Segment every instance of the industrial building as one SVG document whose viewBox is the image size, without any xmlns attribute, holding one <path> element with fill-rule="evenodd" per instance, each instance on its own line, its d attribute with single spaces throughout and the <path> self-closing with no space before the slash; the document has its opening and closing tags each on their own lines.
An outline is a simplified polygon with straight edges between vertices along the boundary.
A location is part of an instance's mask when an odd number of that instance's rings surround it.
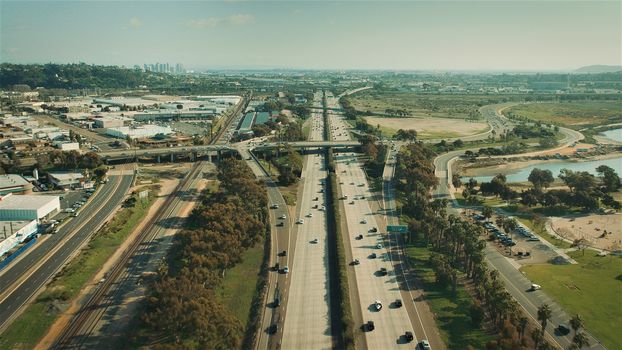
<svg viewBox="0 0 622 350">
<path fill-rule="evenodd" d="M 111 136 L 124 139 L 130 138 L 134 139 L 152 137 L 160 134 L 164 135 L 168 135 L 173 133 L 172 129 L 168 126 L 148 125 L 140 125 L 142 126 L 123 127 L 111 128 L 107 129 L 106 133 Z"/>
<path fill-rule="evenodd" d="M 19 221 L 0 221 L 0 257 L 22 242 L 37 233 L 38 225 L 36 220 L 23 220 Z"/>
<path fill-rule="evenodd" d="M 63 151 L 79 150 L 81 145 L 77 142 L 56 141 L 55 142 L 54 140 L 53 144 L 55 147 Z"/>
<path fill-rule="evenodd" d="M 60 211 L 60 201 L 58 196 L 34 195 L 18 195 L 8 194 L 0 198 L 0 221 L 41 220 L 45 220 Z"/>
<path fill-rule="evenodd" d="M 64 173 L 48 173 L 48 179 L 54 186 L 59 187 L 64 189 L 73 188 L 77 188 L 81 187 L 85 180 L 84 176 L 80 173 L 62 172 Z"/>
<path fill-rule="evenodd" d="M 97 117 L 93 119 L 94 127 L 99 128 L 110 128 L 121 127 L 129 125 L 132 119 L 124 117 L 117 117 L 107 116 L 105 117 Z"/>
<path fill-rule="evenodd" d="M 218 110 L 215 108 L 207 108 L 202 110 L 186 110 L 166 109 L 147 111 L 141 113 L 137 113 L 133 115 L 134 120 L 139 121 L 150 121 L 185 120 L 211 120 L 217 118 Z"/>
<path fill-rule="evenodd" d="M 22 176 L 14 174 L 8 174 L 6 175 L 0 175 L 0 196 L 5 195 L 11 193 L 26 193 L 31 191 L 32 185 L 25 179 Z"/>
</svg>

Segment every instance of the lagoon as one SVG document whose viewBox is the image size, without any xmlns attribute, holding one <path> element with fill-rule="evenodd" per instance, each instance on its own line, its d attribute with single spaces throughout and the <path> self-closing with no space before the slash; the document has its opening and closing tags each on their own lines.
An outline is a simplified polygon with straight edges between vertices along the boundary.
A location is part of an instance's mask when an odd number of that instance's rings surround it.
<svg viewBox="0 0 622 350">
<path fill-rule="evenodd" d="M 508 182 L 526 182 L 531 172 L 535 167 L 543 170 L 550 170 L 553 174 L 553 176 L 557 177 L 561 170 L 565 168 L 574 171 L 586 171 L 597 176 L 597 173 L 595 169 L 601 165 L 606 165 L 614 169 L 618 174 L 622 176 L 622 157 L 616 157 L 616 158 L 588 161 L 565 161 L 561 162 L 557 161 L 553 161 L 548 163 L 541 163 L 527 166 L 523 168 L 509 170 L 500 172 L 505 174 Z M 473 178 L 479 182 L 488 182 L 495 176 L 477 176 Z M 471 177 L 463 177 L 463 181 L 467 180 Z"/>
<path fill-rule="evenodd" d="M 614 129 L 602 132 L 601 134 L 605 137 L 612 140 L 620 142 L 622 142 L 622 128 L 618 128 L 620 129 Z"/>
</svg>

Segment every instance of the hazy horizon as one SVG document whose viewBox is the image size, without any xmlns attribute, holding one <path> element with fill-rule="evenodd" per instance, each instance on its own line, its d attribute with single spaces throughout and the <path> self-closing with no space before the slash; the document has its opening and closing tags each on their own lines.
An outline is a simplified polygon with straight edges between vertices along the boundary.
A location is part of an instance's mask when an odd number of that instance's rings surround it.
<svg viewBox="0 0 622 350">
<path fill-rule="evenodd" d="M 292 70 L 361 70 L 471 72 L 564 72 L 591 65 L 622 65 L 622 3 L 617 1 L 557 1 L 543 2 L 521 1 L 399 1 L 347 1 L 343 2 L 277 1 L 233 1 L 215 2 L 193 1 L 170 2 L 154 1 L 123 2 L 113 1 L 0 1 L 0 62 L 21 63 L 79 63 L 132 66 L 153 63 L 180 63 L 190 69 L 243 70 L 277 69 Z"/>
</svg>

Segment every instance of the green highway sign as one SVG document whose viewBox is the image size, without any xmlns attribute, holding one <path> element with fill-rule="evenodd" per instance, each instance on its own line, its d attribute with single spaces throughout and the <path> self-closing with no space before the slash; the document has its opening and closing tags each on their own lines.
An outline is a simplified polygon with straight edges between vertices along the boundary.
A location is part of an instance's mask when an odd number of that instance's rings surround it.
<svg viewBox="0 0 622 350">
<path fill-rule="evenodd" d="M 404 233 L 408 231 L 408 227 L 405 225 L 399 225 L 395 226 L 387 226 L 387 231 L 390 232 Z"/>
</svg>

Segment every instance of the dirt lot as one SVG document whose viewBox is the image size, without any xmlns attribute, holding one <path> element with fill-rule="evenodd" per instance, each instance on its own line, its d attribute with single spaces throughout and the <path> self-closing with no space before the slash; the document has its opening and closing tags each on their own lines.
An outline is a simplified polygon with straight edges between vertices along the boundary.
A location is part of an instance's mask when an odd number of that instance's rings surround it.
<svg viewBox="0 0 622 350">
<path fill-rule="evenodd" d="M 597 248 L 611 250 L 618 250 L 622 249 L 622 213 L 616 213 L 618 214 L 602 215 L 595 214 L 577 217 L 551 217 L 552 225 L 553 229 L 561 236 L 571 240 L 583 238 L 587 239 L 591 245 Z M 608 232 L 604 236 L 604 230 Z"/>
<path fill-rule="evenodd" d="M 389 118 L 365 117 L 365 119 L 370 125 L 375 126 L 379 124 L 382 127 L 395 130 L 402 129 L 415 129 L 422 136 L 432 136 L 443 135 L 447 137 L 457 137 L 471 135 L 484 132 L 488 130 L 488 125 L 483 122 L 472 122 L 458 119 L 438 118 Z"/>
</svg>

